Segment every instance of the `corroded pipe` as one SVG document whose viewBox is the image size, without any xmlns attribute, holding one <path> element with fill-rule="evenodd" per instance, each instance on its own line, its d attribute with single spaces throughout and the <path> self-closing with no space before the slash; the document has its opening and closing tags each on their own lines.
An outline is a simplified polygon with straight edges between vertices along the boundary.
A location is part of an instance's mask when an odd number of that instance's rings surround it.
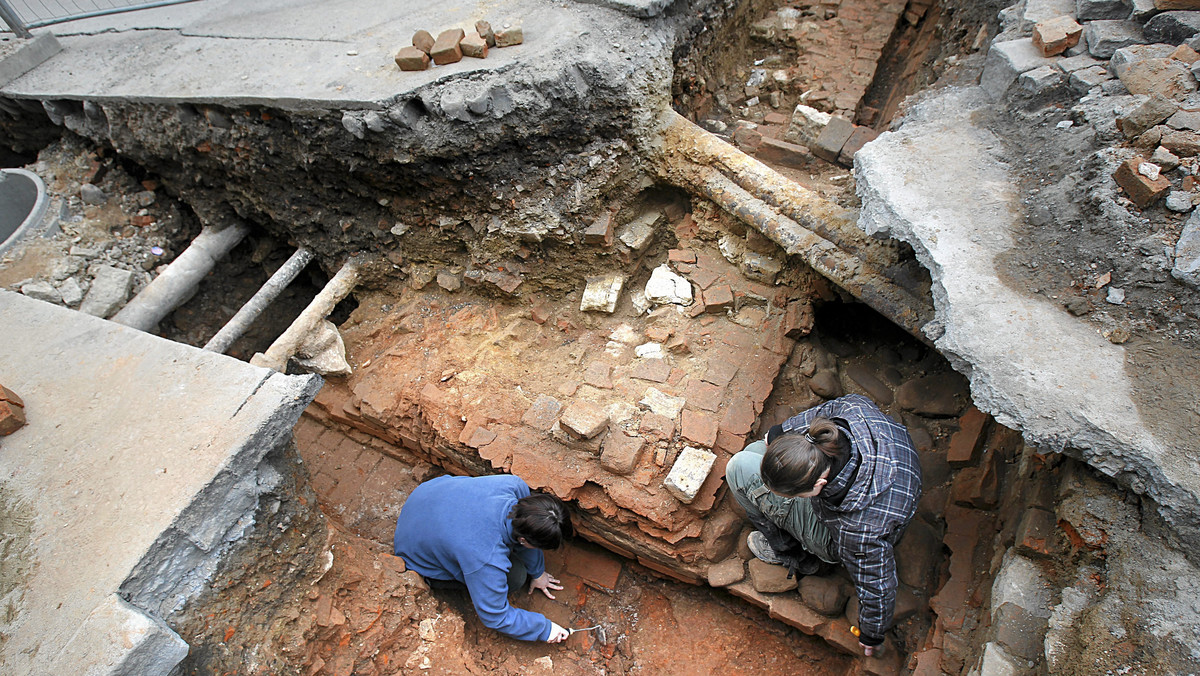
<svg viewBox="0 0 1200 676">
<path fill-rule="evenodd" d="M 346 262 L 289 327 L 272 344 L 265 353 L 258 353 L 250 360 L 252 365 L 264 367 L 283 372 L 289 359 L 295 354 L 309 335 L 355 287 L 359 278 L 359 262 L 353 259 Z"/>
<path fill-rule="evenodd" d="M 312 259 L 313 255 L 310 249 L 301 246 L 271 277 L 260 289 L 205 345 L 203 349 L 223 353 L 247 330 L 257 318 L 299 274 Z"/>
<path fill-rule="evenodd" d="M 868 238 L 857 229 L 851 212 L 814 194 L 703 130 L 672 110 L 666 113 L 659 144 L 651 149 L 650 157 L 662 178 L 689 191 L 705 196 L 739 219 L 757 229 L 791 255 L 798 255 L 817 271 L 921 340 L 929 342 L 920 329 L 933 317 L 932 304 L 897 285 L 864 260 Z"/>
</svg>

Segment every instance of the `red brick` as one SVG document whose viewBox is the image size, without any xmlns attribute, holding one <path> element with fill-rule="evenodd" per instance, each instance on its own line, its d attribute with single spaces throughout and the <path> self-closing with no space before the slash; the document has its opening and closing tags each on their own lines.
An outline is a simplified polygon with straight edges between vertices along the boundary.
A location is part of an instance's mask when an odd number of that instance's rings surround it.
<svg viewBox="0 0 1200 676">
<path fill-rule="evenodd" d="M 668 260 L 673 263 L 695 264 L 697 260 L 696 254 L 693 250 L 671 249 L 668 253 Z"/>
<path fill-rule="evenodd" d="M 755 414 L 752 404 L 744 398 L 735 398 L 730 404 L 721 420 L 720 428 L 732 434 L 744 436 L 750 432 L 755 422 Z"/>
<path fill-rule="evenodd" d="M 562 409 L 561 403 L 549 396 L 540 395 L 523 415 L 521 421 L 525 424 L 540 431 L 549 431 L 557 421 Z"/>
<path fill-rule="evenodd" d="M 559 419 L 559 423 L 562 429 L 570 435 L 580 439 L 590 439 L 600 434 L 607 426 L 609 422 L 609 417 L 603 406 L 594 402 L 577 400 L 570 403 L 563 411 Z"/>
<path fill-rule="evenodd" d="M 959 430 L 951 436 L 947 453 L 947 461 L 954 467 L 960 467 L 973 463 L 984 436 L 983 431 L 988 421 L 988 416 L 972 405 L 959 420 Z"/>
<path fill-rule="evenodd" d="M 421 71 L 425 70 L 429 67 L 430 59 L 429 55 L 425 52 L 416 47 L 402 47 L 394 56 L 394 60 L 397 66 L 403 71 Z"/>
<path fill-rule="evenodd" d="M 733 379 L 738 369 L 737 362 L 726 359 L 718 359 L 714 361 L 711 359 L 705 374 L 702 379 L 705 382 L 720 386 L 728 385 Z"/>
<path fill-rule="evenodd" d="M 14 432 L 26 424 L 26 419 L 24 408 L 9 401 L 0 402 L 0 436 L 6 436 Z"/>
<path fill-rule="evenodd" d="M 852 168 L 854 155 L 867 143 L 877 138 L 879 133 L 870 127 L 860 126 L 855 126 L 854 131 L 843 146 L 838 157 L 838 162 L 843 165 Z"/>
<path fill-rule="evenodd" d="M 636 468 L 641 451 L 645 444 L 645 440 L 639 437 L 632 437 L 623 432 L 615 430 L 605 438 L 600 460 L 601 466 L 605 469 L 619 475 L 628 475 Z"/>
<path fill-rule="evenodd" d="M 689 382 L 685 390 L 684 396 L 689 406 L 712 412 L 718 412 L 726 388 L 694 379 Z"/>
<path fill-rule="evenodd" d="M 716 420 L 710 415 L 687 409 L 682 411 L 681 432 L 681 438 L 685 441 L 689 441 L 707 448 L 713 447 L 716 442 L 718 428 Z"/>
<path fill-rule="evenodd" d="M 858 639 L 850 630 L 850 623 L 843 616 L 819 627 L 816 633 L 836 648 L 850 655 L 861 655 L 862 651 Z"/>
<path fill-rule="evenodd" d="M 497 434 L 482 426 L 477 426 L 464 444 L 472 448 L 478 449 L 491 443 L 497 438 Z"/>
<path fill-rule="evenodd" d="M 787 337 L 795 339 L 807 336 L 813 328 L 814 318 L 812 304 L 806 301 L 795 301 L 788 303 L 782 327 Z"/>
<path fill-rule="evenodd" d="M 472 33 L 465 36 L 460 43 L 460 48 L 464 56 L 476 58 L 486 58 L 488 54 L 488 45 L 486 39 L 476 33 Z"/>
<path fill-rule="evenodd" d="M 1138 172 L 1138 166 L 1146 160 L 1140 156 L 1135 156 L 1121 164 L 1113 175 L 1114 180 L 1128 195 L 1131 200 L 1140 208 L 1145 208 L 1164 196 L 1171 188 L 1171 182 L 1161 175 L 1156 179 L 1152 180 Z"/>
<path fill-rule="evenodd" d="M 640 359 L 634 366 L 631 377 L 658 383 L 666 382 L 670 374 L 671 369 L 668 363 L 663 359 L 651 359 Z"/>
<path fill-rule="evenodd" d="M 435 43 L 434 37 L 427 30 L 419 30 L 413 35 L 412 44 L 414 47 L 427 54 L 431 52 Z"/>
<path fill-rule="evenodd" d="M 606 552 L 597 548 L 575 545 L 567 548 L 565 554 L 565 566 L 567 571 L 596 586 L 606 589 L 615 589 L 618 581 L 622 566 L 620 561 Z"/>
<path fill-rule="evenodd" d="M 672 328 L 661 326 L 653 326 L 646 329 L 645 334 L 647 338 L 654 342 L 665 343 L 672 334 Z"/>
<path fill-rule="evenodd" d="M 612 245 L 614 234 L 614 230 L 611 212 L 605 211 L 590 225 L 584 231 L 584 242 L 588 244 L 600 244 L 606 246 Z"/>
<path fill-rule="evenodd" d="M 715 314 L 722 313 L 727 309 L 732 308 L 734 303 L 734 298 L 732 288 L 728 285 L 718 285 L 705 290 L 703 295 L 705 308 L 705 312 Z"/>
<path fill-rule="evenodd" d="M 638 432 L 652 441 L 669 441 L 674 438 L 675 430 L 675 424 L 673 420 L 657 414 L 651 413 L 646 413 L 641 420 Z"/>
<path fill-rule="evenodd" d="M 691 281 L 695 282 L 700 289 L 706 290 L 720 278 L 720 274 L 706 268 L 701 267 L 693 272 L 689 277 Z"/>
<path fill-rule="evenodd" d="M 438 65 L 446 65 L 460 61 L 463 55 L 460 44 L 465 35 L 465 31 L 460 28 L 444 30 L 438 36 L 430 52 L 433 62 Z"/>
<path fill-rule="evenodd" d="M 687 337 L 682 335 L 674 335 L 666 342 L 665 346 L 668 351 L 675 354 L 687 354 L 691 351 Z"/>
<path fill-rule="evenodd" d="M 611 375 L 612 369 L 611 365 L 601 362 L 592 362 L 586 369 L 584 375 L 584 382 L 591 386 L 603 389 L 613 389 L 613 383 Z"/>
<path fill-rule="evenodd" d="M 1034 26 L 1032 37 L 1034 46 L 1039 49 L 1042 55 L 1048 57 L 1057 55 L 1077 45 L 1084 29 L 1070 16 L 1061 16 L 1041 22 Z"/>
<path fill-rule="evenodd" d="M 13 403 L 18 406 L 24 407 L 25 405 L 22 399 L 14 392 L 8 388 L 0 384 L 0 401 L 5 401 Z"/>
</svg>

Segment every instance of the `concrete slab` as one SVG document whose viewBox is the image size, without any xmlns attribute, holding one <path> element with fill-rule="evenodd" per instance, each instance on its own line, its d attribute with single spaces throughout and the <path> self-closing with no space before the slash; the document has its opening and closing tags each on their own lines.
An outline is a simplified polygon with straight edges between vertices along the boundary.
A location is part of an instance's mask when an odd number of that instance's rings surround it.
<svg viewBox="0 0 1200 676">
<path fill-rule="evenodd" d="M 25 546 L 5 554 L 24 574 L 11 582 L 9 614 L 0 620 L 6 639 L 0 650 L 0 672 L 13 673 L 166 674 L 187 653 L 187 646 L 162 621 L 202 588 L 226 548 L 252 525 L 258 495 L 273 486 L 279 475 L 261 461 L 269 451 L 290 440 L 291 428 L 322 382 L 317 376 L 286 376 L 16 294 L 0 290 L 0 332 L 5 338 L 0 368 L 5 384 L 23 397 L 29 424 L 2 440 L 0 451 L 0 517 L 26 526 Z"/>
<path fill-rule="evenodd" d="M 53 34 L 47 31 L 41 31 L 29 39 L 14 39 L 10 42 L 0 42 L 0 86 L 4 86 L 44 62 L 62 49 L 61 45 Z"/>
<path fill-rule="evenodd" d="M 378 103 L 456 75 L 503 71 L 521 63 L 553 68 L 581 53 L 638 51 L 642 43 L 612 47 L 618 36 L 643 35 L 639 20 L 604 7 L 539 0 L 502 0 L 486 5 L 449 5 L 405 0 L 384 5 L 346 0 L 266 0 L 249 4 L 237 0 L 206 1 L 70 22 L 54 27 L 64 51 L 0 90 L 0 94 L 16 97 L 106 100 L 219 102 L 229 105 L 267 104 L 283 108 L 379 108 Z M 413 34 L 423 28 L 434 35 L 456 26 L 472 31 L 480 18 L 498 26 L 508 19 L 523 22 L 524 44 L 490 50 L 486 59 L 470 59 L 417 72 L 401 72 L 393 60 L 397 50 L 410 45 Z M 645 8 L 648 13 L 663 2 L 617 2 Z"/>
<path fill-rule="evenodd" d="M 1126 347 L 1110 343 L 1093 326 L 1042 299 L 1023 294 L 1002 282 L 995 262 L 1015 247 L 1012 233 L 1021 217 L 1020 196 L 1008 169 L 994 154 L 1002 144 L 992 133 L 976 124 L 971 113 L 986 104 L 988 95 L 977 87 L 946 91 L 917 105 L 898 131 L 883 134 L 856 155 L 856 176 L 863 205 L 859 223 L 869 234 L 886 233 L 910 243 L 931 275 L 937 317 L 931 337 L 960 372 L 969 376 L 975 404 L 1007 426 L 1023 431 L 1031 444 L 1076 455 L 1140 493 L 1150 496 L 1159 506 L 1160 512 L 1193 552 L 1200 551 L 1200 525 L 1194 517 L 1200 507 L 1200 476 L 1194 471 L 1200 455 L 1194 435 L 1184 446 L 1156 436 L 1139 412 L 1139 403 L 1126 366 Z"/>
</svg>

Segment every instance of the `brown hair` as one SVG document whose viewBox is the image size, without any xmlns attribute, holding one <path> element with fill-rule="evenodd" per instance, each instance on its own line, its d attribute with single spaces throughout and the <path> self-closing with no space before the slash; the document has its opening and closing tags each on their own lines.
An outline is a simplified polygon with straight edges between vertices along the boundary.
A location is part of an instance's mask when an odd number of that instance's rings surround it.
<svg viewBox="0 0 1200 676">
<path fill-rule="evenodd" d="M 761 477 L 765 486 L 773 492 L 785 496 L 792 496 L 811 491 L 824 472 L 832 467 L 838 458 L 847 454 L 850 449 L 849 440 L 832 420 L 821 416 L 812 420 L 807 428 L 798 429 L 778 437 L 768 445 L 761 466 Z"/>
<path fill-rule="evenodd" d="M 512 520 L 513 538 L 524 538 L 528 544 L 537 549 L 546 550 L 558 549 L 565 540 L 574 536 L 574 531 L 570 515 L 564 503 L 555 496 L 539 493 L 534 493 L 518 500 L 508 516 Z"/>
</svg>

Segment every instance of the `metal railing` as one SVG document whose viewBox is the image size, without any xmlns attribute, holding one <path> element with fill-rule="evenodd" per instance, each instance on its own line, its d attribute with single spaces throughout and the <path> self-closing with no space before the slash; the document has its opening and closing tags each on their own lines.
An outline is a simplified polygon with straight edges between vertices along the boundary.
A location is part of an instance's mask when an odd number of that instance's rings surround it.
<svg viewBox="0 0 1200 676">
<path fill-rule="evenodd" d="M 161 0 L 149 2 L 142 0 L 0 0 L 0 18 L 19 37 L 30 37 L 29 29 L 70 21 L 142 9 L 146 9 L 190 2 L 195 0 Z"/>
</svg>

